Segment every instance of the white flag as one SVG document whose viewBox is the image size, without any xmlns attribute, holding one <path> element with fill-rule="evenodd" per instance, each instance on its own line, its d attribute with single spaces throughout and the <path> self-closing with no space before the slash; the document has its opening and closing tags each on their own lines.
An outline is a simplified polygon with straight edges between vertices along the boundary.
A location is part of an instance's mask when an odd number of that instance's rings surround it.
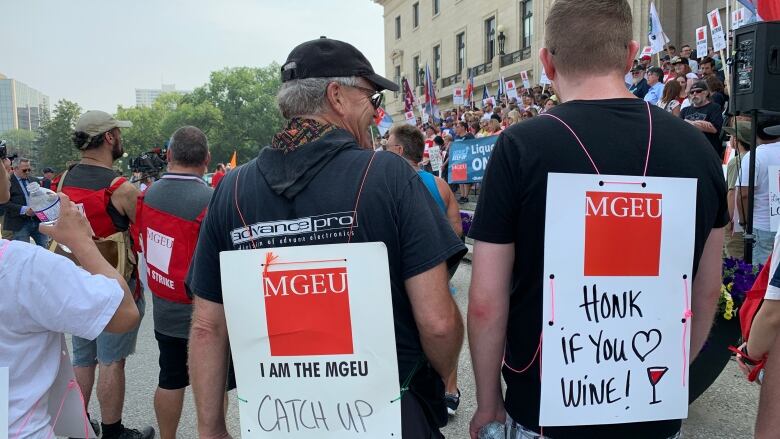
<svg viewBox="0 0 780 439">
<path fill-rule="evenodd" d="M 662 28 L 660 20 L 654 2 L 650 2 L 649 31 L 648 29 L 649 44 L 653 51 L 652 53 L 655 54 L 663 51 L 666 44 L 670 42 L 669 38 L 667 37 Z"/>
</svg>

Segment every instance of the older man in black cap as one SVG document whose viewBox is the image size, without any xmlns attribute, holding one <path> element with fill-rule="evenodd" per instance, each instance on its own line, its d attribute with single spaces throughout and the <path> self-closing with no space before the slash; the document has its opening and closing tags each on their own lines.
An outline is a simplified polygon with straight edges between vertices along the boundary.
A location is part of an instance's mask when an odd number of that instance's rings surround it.
<svg viewBox="0 0 780 439">
<path fill-rule="evenodd" d="M 706 82 L 702 80 L 694 83 L 690 91 L 690 98 L 692 105 L 681 110 L 680 117 L 698 129 L 705 135 L 712 145 L 718 156 L 722 158 L 725 150 L 720 135 L 723 123 L 723 118 L 721 106 L 710 101 L 710 93 L 708 88 Z"/>
<path fill-rule="evenodd" d="M 411 383 L 401 400 L 403 438 L 440 438 L 439 428 L 447 422 L 442 377 L 450 376 L 456 368 L 463 335 L 462 319 L 447 287 L 447 268 L 465 254 L 465 248 L 413 169 L 398 155 L 373 151 L 370 126 L 383 99 L 382 89 L 397 90 L 399 85 L 378 75 L 360 51 L 349 44 L 324 37 L 301 44 L 292 51 L 281 69 L 282 85 L 277 96 L 278 107 L 288 124 L 256 158 L 226 175 L 216 191 L 204 223 L 186 284 L 194 297 L 189 363 L 197 410 L 200 438 L 228 438 L 223 408 L 223 398 L 228 367 L 228 338 L 219 269 L 219 252 L 266 246 L 275 233 L 238 240 L 232 231 L 252 225 L 327 216 L 352 218 L 351 242 L 384 242 L 387 247 L 392 289 L 399 381 Z M 344 243 L 349 239 L 341 233 L 315 233 L 311 231 L 298 234 L 309 245 Z"/>
<path fill-rule="evenodd" d="M 631 69 L 632 79 L 633 83 L 629 89 L 629 91 L 637 97 L 643 99 L 648 92 L 650 87 L 645 77 L 645 73 L 646 67 L 642 64 L 637 64 Z"/>
</svg>

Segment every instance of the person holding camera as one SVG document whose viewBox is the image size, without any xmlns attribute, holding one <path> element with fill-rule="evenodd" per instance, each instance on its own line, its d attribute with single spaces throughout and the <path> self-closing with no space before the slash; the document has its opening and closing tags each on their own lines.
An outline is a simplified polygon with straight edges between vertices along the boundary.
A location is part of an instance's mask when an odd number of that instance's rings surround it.
<svg viewBox="0 0 780 439">
<path fill-rule="evenodd" d="M 120 129 L 131 127 L 131 122 L 117 120 L 107 113 L 93 110 L 83 114 L 76 124 L 73 139 L 74 144 L 81 154 L 81 161 L 62 176 L 57 189 L 71 198 L 81 209 L 91 226 L 102 254 L 108 261 L 116 261 L 116 268 L 131 285 L 135 284 L 135 260 L 128 230 L 136 218 L 136 201 L 141 192 L 124 177 L 117 177 L 112 164 L 124 155 Z M 125 392 L 125 359 L 135 351 L 138 327 L 122 335 L 103 333 L 94 341 L 73 335 L 73 363 L 78 383 L 88 407 L 95 379 L 96 365 L 100 365 L 97 387 L 97 393 L 100 404 L 103 438 L 153 438 L 155 433 L 150 426 L 141 431 L 125 428 L 121 422 Z M 143 296 L 136 288 L 135 301 L 142 319 L 145 307 Z"/>
<path fill-rule="evenodd" d="M 60 216 L 55 225 L 41 226 L 41 231 L 68 246 L 75 258 L 83 263 L 79 269 L 70 260 L 26 243 L 0 239 L 0 277 L 3 281 L 4 292 L 0 307 L 0 363 L 9 369 L 8 416 L 8 432 L 16 438 L 51 437 L 51 419 L 48 409 L 48 394 L 60 367 L 62 333 L 67 332 L 90 338 L 96 338 L 103 330 L 118 333 L 130 330 L 138 324 L 139 316 L 128 287 L 117 271 L 101 257 L 92 239 L 89 225 L 66 195 L 62 195 Z M 7 168 L 0 165 L 0 202 L 7 202 L 10 197 Z M 62 318 L 73 314 L 79 318 Z"/>
</svg>

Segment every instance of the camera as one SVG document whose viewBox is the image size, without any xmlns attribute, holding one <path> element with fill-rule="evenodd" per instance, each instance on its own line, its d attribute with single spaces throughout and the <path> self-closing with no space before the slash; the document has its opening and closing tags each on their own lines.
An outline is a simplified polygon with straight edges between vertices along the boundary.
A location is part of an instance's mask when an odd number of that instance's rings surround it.
<svg viewBox="0 0 780 439">
<path fill-rule="evenodd" d="M 5 140 L 0 140 L 0 160 L 2 160 L 8 158 L 12 163 L 17 157 L 18 159 L 18 154 L 14 154 L 10 156 L 7 155 L 7 145 Z"/>
<path fill-rule="evenodd" d="M 140 173 L 141 175 L 140 179 L 144 179 L 150 177 L 157 179 L 167 166 L 166 156 L 167 150 L 163 148 L 156 148 L 143 153 L 139 156 L 129 160 L 129 168 L 134 173 Z"/>
</svg>

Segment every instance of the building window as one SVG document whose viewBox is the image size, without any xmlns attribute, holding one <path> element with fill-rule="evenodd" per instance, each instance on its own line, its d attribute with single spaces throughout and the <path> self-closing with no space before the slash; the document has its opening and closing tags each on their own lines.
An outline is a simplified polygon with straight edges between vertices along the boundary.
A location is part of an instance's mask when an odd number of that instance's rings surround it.
<svg viewBox="0 0 780 439">
<path fill-rule="evenodd" d="M 440 10 L 440 4 L 439 0 L 432 0 L 433 10 L 433 15 L 435 16 L 439 14 Z"/>
<path fill-rule="evenodd" d="M 395 35 L 396 39 L 400 39 L 401 37 L 401 19 L 400 15 L 395 18 Z"/>
<path fill-rule="evenodd" d="M 533 36 L 533 0 L 523 0 L 521 3 L 521 7 L 522 37 L 522 47 L 527 48 L 531 47 Z"/>
<path fill-rule="evenodd" d="M 437 80 L 440 78 L 441 66 L 441 48 L 439 44 L 433 48 L 433 63 L 434 65 L 433 80 Z"/>
<path fill-rule="evenodd" d="M 457 73 L 461 73 L 465 66 L 465 52 L 466 48 L 465 41 L 465 32 L 462 32 L 456 35 L 456 61 Z"/>
<path fill-rule="evenodd" d="M 394 68 L 394 76 L 395 82 L 399 85 L 399 89 L 403 91 L 403 85 L 401 75 L 401 66 L 397 64 Z M 399 92 L 397 91 L 393 93 L 395 97 L 398 97 Z"/>
<path fill-rule="evenodd" d="M 414 3 L 412 6 L 413 12 L 412 10 L 413 22 L 413 28 L 415 28 L 416 29 L 419 25 L 419 1 L 418 3 Z"/>
<path fill-rule="evenodd" d="M 416 55 L 413 59 L 414 86 L 416 87 L 420 86 L 422 82 L 420 78 L 422 77 L 419 73 L 420 69 L 420 57 Z"/>
<path fill-rule="evenodd" d="M 496 21 L 495 16 L 485 20 L 485 39 L 486 43 L 485 54 L 486 54 L 485 61 L 487 63 L 491 62 L 496 52 Z"/>
</svg>

